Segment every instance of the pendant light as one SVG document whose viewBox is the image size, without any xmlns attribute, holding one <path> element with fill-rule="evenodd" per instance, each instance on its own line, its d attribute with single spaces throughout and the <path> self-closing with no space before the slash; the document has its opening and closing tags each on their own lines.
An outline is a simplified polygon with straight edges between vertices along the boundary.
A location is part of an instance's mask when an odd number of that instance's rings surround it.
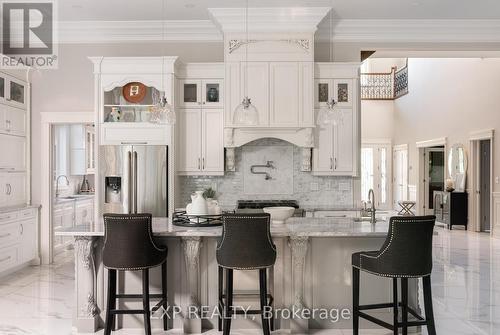
<svg viewBox="0 0 500 335">
<path fill-rule="evenodd" d="M 327 101 L 325 106 L 321 107 L 318 113 L 317 120 L 317 125 L 328 125 L 332 124 L 336 125 L 343 122 L 342 112 L 334 107 L 337 103 L 333 97 Z M 329 41 L 330 45 L 329 50 L 329 59 L 331 63 L 333 59 L 333 0 L 332 2 L 329 19 Z"/>
<path fill-rule="evenodd" d="M 246 0 L 245 21 L 246 38 L 245 49 L 245 73 L 244 94 L 245 96 L 242 102 L 238 105 L 234 111 L 233 116 L 233 124 L 238 125 L 254 126 L 259 124 L 259 117 L 258 112 L 255 106 L 251 102 L 250 98 L 248 96 L 248 46 L 249 42 L 248 21 L 248 11 L 249 9 L 248 0 Z"/>
<path fill-rule="evenodd" d="M 157 99 L 153 103 L 155 104 L 153 108 L 153 116 L 150 121 L 152 122 L 171 125 L 175 124 L 176 120 L 176 115 L 173 106 L 169 104 L 166 95 L 166 91 L 164 79 L 165 74 L 164 71 L 164 61 L 162 58 L 162 85 L 164 90 L 163 93 L 163 97 Z M 165 54 L 164 49 L 164 45 L 166 42 L 166 14 L 166 0 L 162 0 L 162 56 Z"/>
</svg>

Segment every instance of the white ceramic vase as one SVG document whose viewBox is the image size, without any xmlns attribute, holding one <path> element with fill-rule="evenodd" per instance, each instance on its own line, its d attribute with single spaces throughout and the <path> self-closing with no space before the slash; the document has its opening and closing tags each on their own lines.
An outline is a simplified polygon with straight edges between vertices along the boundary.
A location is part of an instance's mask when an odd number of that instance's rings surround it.
<svg viewBox="0 0 500 335">
<path fill-rule="evenodd" d="M 196 191 L 194 195 L 191 195 L 192 203 L 187 205 L 186 210 L 187 214 L 190 215 L 208 215 L 209 213 L 207 202 L 204 198 L 203 195 L 203 191 Z"/>
<path fill-rule="evenodd" d="M 207 199 L 208 209 L 209 215 L 220 215 L 222 212 L 217 200 L 210 198 Z"/>
</svg>

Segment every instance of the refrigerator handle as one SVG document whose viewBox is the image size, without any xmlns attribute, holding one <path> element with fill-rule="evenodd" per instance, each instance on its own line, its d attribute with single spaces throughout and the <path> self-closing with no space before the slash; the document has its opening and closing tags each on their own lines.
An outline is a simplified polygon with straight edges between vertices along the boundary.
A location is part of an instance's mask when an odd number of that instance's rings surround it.
<svg viewBox="0 0 500 335">
<path fill-rule="evenodd" d="M 134 214 L 137 214 L 137 183 L 137 153 L 138 152 L 134 151 L 134 160 L 133 158 L 134 166 L 134 206 Z"/>
<path fill-rule="evenodd" d="M 128 181 L 129 179 L 128 188 L 128 213 L 131 214 L 133 213 L 132 204 L 132 155 L 131 151 L 128 151 Z"/>
</svg>

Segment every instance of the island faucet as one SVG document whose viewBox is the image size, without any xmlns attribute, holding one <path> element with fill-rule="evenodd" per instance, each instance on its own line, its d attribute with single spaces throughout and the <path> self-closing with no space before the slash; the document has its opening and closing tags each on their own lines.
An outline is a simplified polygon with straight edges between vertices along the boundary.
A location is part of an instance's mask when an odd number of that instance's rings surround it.
<svg viewBox="0 0 500 335">
<path fill-rule="evenodd" d="M 56 180 L 56 193 L 55 191 L 56 198 L 59 197 L 59 180 L 62 176 L 63 177 L 66 179 L 66 185 L 69 185 L 69 181 L 66 175 L 59 175 Z"/>
<path fill-rule="evenodd" d="M 373 189 L 370 189 L 368 193 L 368 201 L 372 202 L 371 203 L 371 207 L 370 210 L 371 218 L 370 222 L 372 223 L 376 223 L 376 213 L 375 202 L 375 198 Z"/>
</svg>

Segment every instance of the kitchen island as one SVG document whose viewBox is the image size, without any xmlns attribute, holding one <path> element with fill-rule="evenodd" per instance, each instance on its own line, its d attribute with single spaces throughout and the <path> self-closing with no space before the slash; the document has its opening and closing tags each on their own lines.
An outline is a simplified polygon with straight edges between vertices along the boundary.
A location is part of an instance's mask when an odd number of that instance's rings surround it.
<svg viewBox="0 0 500 335">
<path fill-rule="evenodd" d="M 328 328 L 351 329 L 351 253 L 358 251 L 379 249 L 386 238 L 389 223 L 384 218 L 375 224 L 367 222 L 357 222 L 351 218 L 290 218 L 285 225 L 272 225 L 271 232 L 278 253 L 276 263 L 269 277 L 269 286 L 274 299 L 274 309 L 282 311 L 276 314 L 276 327 L 282 329 L 288 329 L 296 333 L 305 333 L 310 329 L 323 329 Z M 196 333 L 217 328 L 217 265 L 215 254 L 217 240 L 223 231 L 221 227 L 194 228 L 173 226 L 165 219 L 153 218 L 153 234 L 158 244 L 168 245 L 168 304 L 176 307 L 178 312 L 170 322 L 170 326 L 185 333 Z M 75 240 L 75 267 L 76 303 L 74 325 L 79 332 L 94 332 L 103 326 L 105 310 L 105 282 L 106 272 L 102 264 L 102 249 L 104 241 L 104 231 L 102 222 L 94 225 L 79 226 L 56 233 L 63 236 L 73 236 Z M 392 298 L 391 280 L 362 273 L 361 303 L 389 302 Z M 237 271 L 235 275 L 235 291 L 248 292 L 258 290 L 258 277 L 255 271 Z M 129 293 L 141 293 L 140 272 L 129 272 L 118 276 L 118 288 Z M 290 312 L 305 309 L 323 309 L 329 312 L 326 318 L 321 313 L 306 319 L 288 317 Z M 142 317 L 118 317 L 118 328 L 142 328 Z M 260 327 L 259 317 L 233 320 L 235 329 L 247 329 Z M 152 294 L 160 291 L 160 267 L 151 272 L 150 284 Z M 416 281 L 410 281 L 410 306 L 418 311 L 417 286 Z M 255 306 L 259 299 L 235 297 L 235 306 Z M 121 300 L 118 308 L 132 308 L 139 307 L 136 302 Z M 161 320 L 152 320 L 153 328 L 161 328 Z M 390 313 L 380 312 L 377 316 L 390 320 Z M 363 328 L 376 327 L 371 324 L 361 322 Z"/>
</svg>

